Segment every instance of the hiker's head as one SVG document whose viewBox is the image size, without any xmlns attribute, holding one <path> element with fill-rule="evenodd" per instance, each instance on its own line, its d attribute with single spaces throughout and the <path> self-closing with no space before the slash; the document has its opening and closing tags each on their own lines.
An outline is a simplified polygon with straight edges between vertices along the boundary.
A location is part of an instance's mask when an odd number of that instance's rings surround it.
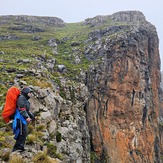
<svg viewBox="0 0 163 163">
<path fill-rule="evenodd" d="M 25 95 L 28 99 L 30 98 L 32 91 L 28 86 L 27 86 L 23 87 L 23 89 L 21 90 L 21 94 Z"/>
</svg>

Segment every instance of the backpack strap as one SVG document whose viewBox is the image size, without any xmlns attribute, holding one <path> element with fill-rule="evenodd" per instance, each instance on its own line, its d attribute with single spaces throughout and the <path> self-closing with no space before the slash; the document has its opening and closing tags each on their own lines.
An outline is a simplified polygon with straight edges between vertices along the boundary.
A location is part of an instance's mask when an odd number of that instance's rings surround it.
<svg viewBox="0 0 163 163">
<path fill-rule="evenodd" d="M 26 109 L 26 108 L 17 108 L 21 111 L 27 110 Z"/>
</svg>

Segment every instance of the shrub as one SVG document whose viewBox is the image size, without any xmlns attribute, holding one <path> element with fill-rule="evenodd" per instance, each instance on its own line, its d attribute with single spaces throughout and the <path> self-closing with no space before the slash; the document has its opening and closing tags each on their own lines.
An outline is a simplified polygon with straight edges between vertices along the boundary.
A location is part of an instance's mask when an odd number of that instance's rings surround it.
<svg viewBox="0 0 163 163">
<path fill-rule="evenodd" d="M 91 152 L 90 155 L 90 159 L 91 163 L 95 163 L 94 162 L 98 157 L 96 153 L 95 152 Z"/>
<path fill-rule="evenodd" d="M 60 132 L 58 131 L 57 130 L 56 136 L 56 140 L 57 142 L 61 142 L 62 138 L 62 136 Z"/>
</svg>

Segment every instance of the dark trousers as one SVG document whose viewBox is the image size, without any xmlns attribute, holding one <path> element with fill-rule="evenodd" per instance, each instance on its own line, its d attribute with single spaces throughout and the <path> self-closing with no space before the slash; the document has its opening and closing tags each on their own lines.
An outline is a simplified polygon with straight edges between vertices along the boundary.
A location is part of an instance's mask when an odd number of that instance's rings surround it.
<svg viewBox="0 0 163 163">
<path fill-rule="evenodd" d="M 18 126 L 16 126 L 20 128 L 20 130 L 19 134 L 16 140 L 16 142 L 13 148 L 13 151 L 20 150 L 24 151 L 24 147 L 27 135 L 27 125 L 25 125 L 21 122 L 23 121 L 18 120 Z"/>
</svg>

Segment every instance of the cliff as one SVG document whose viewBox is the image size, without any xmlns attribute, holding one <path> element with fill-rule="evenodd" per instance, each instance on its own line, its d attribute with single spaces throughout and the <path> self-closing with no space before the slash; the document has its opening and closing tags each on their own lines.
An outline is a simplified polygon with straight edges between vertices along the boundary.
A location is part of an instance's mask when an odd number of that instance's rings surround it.
<svg viewBox="0 0 163 163">
<path fill-rule="evenodd" d="M 89 18 L 82 22 L 78 23 L 67 24 L 58 18 L 53 18 L 21 16 L 6 16 L 0 17 L 0 24 L 1 30 L 0 34 L 1 50 L 0 55 L 1 79 L 0 86 L 1 90 L 0 97 L 1 109 L 3 108 L 6 91 L 12 84 L 21 87 L 28 84 L 34 91 L 34 96 L 30 99 L 31 105 L 31 109 L 36 115 L 38 120 L 35 128 L 30 125 L 30 134 L 27 139 L 27 145 L 28 149 L 22 156 L 27 162 L 37 155 L 38 151 L 45 151 L 47 148 L 47 154 L 55 162 L 77 163 L 100 162 L 118 163 L 147 162 L 162 162 L 162 126 L 163 122 L 162 117 L 162 91 L 160 87 L 161 76 L 160 73 L 160 59 L 158 47 L 159 41 L 155 26 L 148 22 L 140 11 L 125 11 L 106 16 L 97 16 L 93 18 Z M 7 151 L 9 154 L 14 141 L 7 125 L 4 125 L 1 118 L 1 123 L 0 134 L 2 142 L 0 145 L 1 150 L 0 155 L 2 161 Z M 6 134 L 2 135 L 5 130 Z M 8 144 L 5 142 L 13 142 Z"/>
<path fill-rule="evenodd" d="M 158 38 L 154 26 L 153 26 L 146 22 L 142 15 L 136 15 L 134 17 L 128 13 L 118 13 L 113 15 L 114 20 L 122 22 L 130 21 L 132 20 L 140 25 L 127 26 L 127 25 L 121 27 L 117 26 L 109 28 L 104 32 L 103 30 L 96 32 L 93 36 L 97 39 L 96 43 L 102 40 L 102 44 L 98 43 L 100 53 L 103 54 L 99 64 L 92 67 L 88 73 L 86 80 L 87 85 L 91 93 L 87 103 L 87 119 L 91 138 L 92 148 L 102 159 L 106 159 L 110 162 L 160 162 L 159 135 L 158 120 L 160 105 L 159 97 L 160 83 L 160 61 L 158 47 Z M 113 37 L 109 36 L 110 31 L 114 31 L 118 32 Z M 104 40 L 104 36 L 109 35 Z M 98 39 L 97 36 L 101 35 Z M 95 44 L 92 49 L 96 46 Z"/>
</svg>

